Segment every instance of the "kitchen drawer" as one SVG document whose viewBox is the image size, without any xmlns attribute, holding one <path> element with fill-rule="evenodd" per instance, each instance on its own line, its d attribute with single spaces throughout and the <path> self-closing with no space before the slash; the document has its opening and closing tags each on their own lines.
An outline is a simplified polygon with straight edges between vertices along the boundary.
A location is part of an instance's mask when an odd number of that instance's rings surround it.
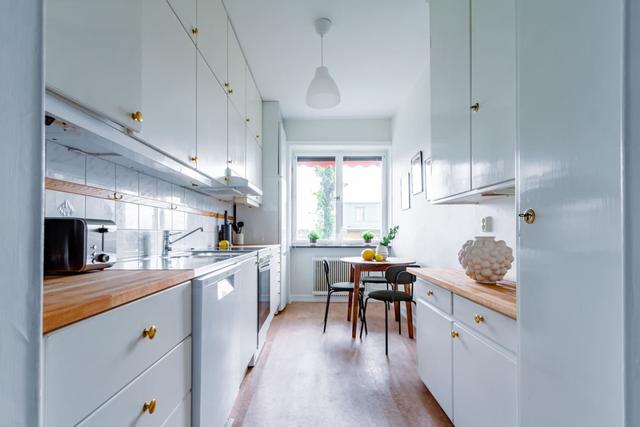
<svg viewBox="0 0 640 427">
<path fill-rule="evenodd" d="M 420 298 L 438 308 L 448 314 L 452 314 L 452 294 L 450 291 L 426 281 L 418 278 L 415 285 L 414 294 L 414 299 Z"/>
<path fill-rule="evenodd" d="M 45 373 L 45 422 L 47 426 L 61 426 L 74 425 L 106 401 L 185 338 L 191 334 L 191 285 L 187 282 L 66 327 L 45 336 Z M 157 331 L 153 340 L 143 337 L 143 330 L 154 324 Z"/>
<path fill-rule="evenodd" d="M 515 353 L 517 346 L 517 325 L 515 320 L 460 296 L 454 294 L 453 303 L 454 317 L 476 331 L 491 339 L 498 344 Z"/>
<path fill-rule="evenodd" d="M 161 425 L 172 416 L 173 412 L 184 400 L 191 388 L 191 337 L 185 340 L 98 409 L 82 422 L 78 426 L 91 427 L 133 426 L 140 427 Z M 155 407 L 151 414 L 150 410 L 144 410 L 145 403 L 152 403 L 155 399 Z M 180 414 L 177 415 L 176 421 L 180 418 Z"/>
<path fill-rule="evenodd" d="M 162 424 L 162 427 L 191 427 L 191 393 L 189 393 L 177 407 L 173 411 L 170 415 L 168 419 Z"/>
</svg>

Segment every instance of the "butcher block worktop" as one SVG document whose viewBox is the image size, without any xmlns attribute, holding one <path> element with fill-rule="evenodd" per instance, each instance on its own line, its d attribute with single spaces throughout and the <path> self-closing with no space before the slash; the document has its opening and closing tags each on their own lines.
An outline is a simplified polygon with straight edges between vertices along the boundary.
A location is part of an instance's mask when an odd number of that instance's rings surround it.
<svg viewBox="0 0 640 427">
<path fill-rule="evenodd" d="M 503 280 L 494 285 L 487 285 L 478 283 L 467 277 L 462 270 L 438 268 L 408 268 L 407 271 L 422 279 L 446 289 L 454 293 L 514 319 L 517 319 L 516 290 L 516 283 L 512 281 Z"/>
<path fill-rule="evenodd" d="M 108 270 L 82 274 L 51 276 L 45 276 L 44 281 L 43 308 L 43 335 L 60 328 L 109 310 L 187 281 L 194 277 L 194 270 L 176 270 L 172 271 L 162 270 L 155 271 L 141 270 L 126 271 L 112 270 Z"/>
</svg>

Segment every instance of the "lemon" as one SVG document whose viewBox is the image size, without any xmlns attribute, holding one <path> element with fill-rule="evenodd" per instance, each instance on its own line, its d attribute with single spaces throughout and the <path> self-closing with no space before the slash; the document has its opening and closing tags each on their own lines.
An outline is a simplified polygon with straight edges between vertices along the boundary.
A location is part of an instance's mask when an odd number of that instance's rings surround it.
<svg viewBox="0 0 640 427">
<path fill-rule="evenodd" d="M 230 244 L 228 240 L 223 240 L 219 242 L 219 248 L 222 249 L 228 249 Z"/>
<path fill-rule="evenodd" d="M 382 261 L 386 260 L 385 259 L 384 255 L 377 253 L 375 255 L 375 260 L 379 262 Z"/>
<path fill-rule="evenodd" d="M 374 259 L 375 253 L 376 252 L 372 249 L 366 249 L 361 252 L 361 254 L 362 258 L 366 261 L 370 261 Z"/>
</svg>

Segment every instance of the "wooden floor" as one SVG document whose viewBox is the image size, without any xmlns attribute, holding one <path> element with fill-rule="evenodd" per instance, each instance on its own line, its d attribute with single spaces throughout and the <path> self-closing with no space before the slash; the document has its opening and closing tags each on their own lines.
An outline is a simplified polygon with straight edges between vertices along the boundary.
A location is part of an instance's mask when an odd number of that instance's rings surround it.
<svg viewBox="0 0 640 427">
<path fill-rule="evenodd" d="M 346 303 L 332 303 L 326 334 L 322 333 L 324 303 L 292 303 L 274 319 L 265 348 L 256 367 L 249 371 L 242 385 L 239 396 L 232 411 L 233 426 L 452 426 L 450 422 L 417 375 L 415 341 L 408 339 L 403 321 L 403 336 L 398 336 L 397 323 L 393 321 L 393 311 L 390 312 L 389 357 L 384 354 L 384 313 L 382 304 L 370 304 L 368 310 L 369 334 L 361 339 L 351 340 L 350 323 L 346 321 Z"/>
</svg>

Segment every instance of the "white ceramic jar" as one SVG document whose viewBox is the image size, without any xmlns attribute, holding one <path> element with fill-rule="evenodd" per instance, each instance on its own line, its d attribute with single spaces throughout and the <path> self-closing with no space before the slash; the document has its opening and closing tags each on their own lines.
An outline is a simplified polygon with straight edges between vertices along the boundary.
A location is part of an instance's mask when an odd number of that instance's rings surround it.
<svg viewBox="0 0 640 427">
<path fill-rule="evenodd" d="M 463 246 L 457 255 L 460 263 L 465 270 L 466 275 L 471 278 L 480 283 L 487 284 L 494 284 L 503 279 L 508 270 L 510 269 L 514 260 L 511 247 L 510 249 L 503 240 L 495 241 L 495 237 L 491 236 L 480 236 L 472 240 L 468 240 Z"/>
</svg>

